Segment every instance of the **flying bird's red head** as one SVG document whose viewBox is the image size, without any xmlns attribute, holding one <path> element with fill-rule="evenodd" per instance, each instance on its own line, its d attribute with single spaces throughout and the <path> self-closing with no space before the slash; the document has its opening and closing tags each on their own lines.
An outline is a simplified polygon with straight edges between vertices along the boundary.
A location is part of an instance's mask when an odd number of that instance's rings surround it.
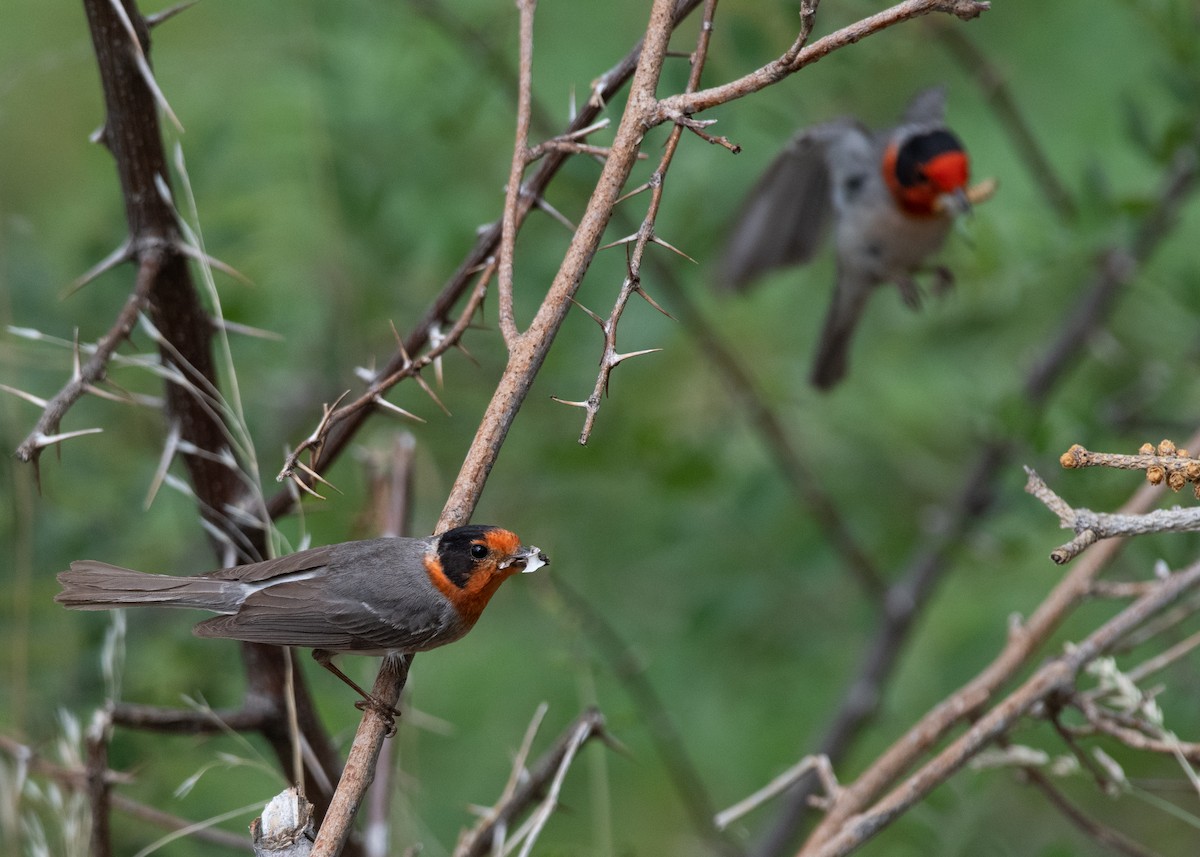
<svg viewBox="0 0 1200 857">
<path fill-rule="evenodd" d="M 969 181 L 969 159 L 960 141 L 951 133 L 943 128 L 893 139 L 886 148 L 883 163 L 884 179 L 898 206 L 907 214 L 919 217 L 929 217 L 944 213 L 959 213 L 968 207 L 965 190 Z"/>
</svg>

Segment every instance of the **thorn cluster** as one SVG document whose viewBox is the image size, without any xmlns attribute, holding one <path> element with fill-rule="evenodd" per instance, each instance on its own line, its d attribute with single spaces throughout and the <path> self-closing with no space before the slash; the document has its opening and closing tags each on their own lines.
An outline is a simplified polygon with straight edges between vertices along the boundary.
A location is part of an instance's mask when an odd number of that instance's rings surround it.
<svg viewBox="0 0 1200 857">
<path fill-rule="evenodd" d="M 1178 449 L 1170 439 L 1164 439 L 1156 446 L 1149 443 L 1143 444 L 1136 455 L 1124 455 L 1092 452 L 1077 443 L 1060 457 L 1061 466 L 1068 469 L 1098 466 L 1129 470 L 1145 470 L 1147 482 L 1153 485 L 1165 483 L 1176 493 L 1189 483 L 1193 485 L 1194 496 L 1200 500 L 1200 459 L 1191 457 L 1187 449 Z"/>
</svg>

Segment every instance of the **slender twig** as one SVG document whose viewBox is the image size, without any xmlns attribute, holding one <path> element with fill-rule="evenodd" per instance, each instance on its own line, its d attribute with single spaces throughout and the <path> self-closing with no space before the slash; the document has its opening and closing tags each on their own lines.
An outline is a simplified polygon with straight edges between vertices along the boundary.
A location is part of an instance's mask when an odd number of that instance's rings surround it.
<svg viewBox="0 0 1200 857">
<path fill-rule="evenodd" d="M 1164 484 L 1177 492 L 1188 484 L 1193 484 L 1196 497 L 1200 500 L 1200 460 L 1192 458 L 1188 450 L 1177 448 L 1172 441 L 1165 439 L 1156 446 L 1148 443 L 1143 444 L 1137 455 L 1102 453 L 1089 451 L 1079 444 L 1075 444 L 1059 458 L 1061 465 L 1068 470 L 1095 466 L 1126 470 L 1144 470 L 1149 484 Z"/>
<path fill-rule="evenodd" d="M 1057 810 L 1085 835 L 1099 845 L 1128 857 L 1158 857 L 1156 852 L 1149 850 L 1108 826 L 1090 817 L 1074 804 L 1043 774 L 1035 768 L 1025 766 L 1022 770 L 1022 775 L 1030 783 L 1040 790 L 1053 807 Z"/>
<path fill-rule="evenodd" d="M 822 800 L 830 800 L 835 797 L 838 789 L 837 781 L 828 758 L 824 756 L 806 756 L 786 771 L 782 773 L 761 789 L 715 816 L 714 823 L 718 830 L 723 830 L 740 818 L 794 785 L 811 771 L 815 771 L 820 779 L 826 797 Z"/>
<path fill-rule="evenodd" d="M 1200 645 L 1200 632 L 1196 632 L 1180 642 L 1173 645 L 1161 653 L 1126 671 L 1127 678 L 1135 684 L 1139 683 L 1149 676 L 1166 668 L 1188 654 Z"/>
<path fill-rule="evenodd" d="M 519 335 L 513 312 L 513 260 L 518 220 L 518 209 L 524 171 L 530 161 L 529 137 L 532 109 L 533 20 L 537 0 L 518 0 L 520 57 L 519 62 L 518 101 L 516 115 L 516 132 L 502 220 L 498 273 L 499 324 L 504 339 L 510 351 Z"/>
<path fill-rule="evenodd" d="M 1059 566 L 1076 557 L 1086 548 L 1102 539 L 1158 533 L 1195 531 L 1200 528 L 1200 508 L 1155 510 L 1144 514 L 1133 516 L 1095 512 L 1091 510 L 1071 507 L 1049 488 L 1033 469 L 1026 467 L 1028 477 L 1025 490 L 1040 500 L 1059 517 L 1061 528 L 1072 530 L 1077 534 L 1071 541 L 1055 549 L 1049 557 Z"/>
</svg>

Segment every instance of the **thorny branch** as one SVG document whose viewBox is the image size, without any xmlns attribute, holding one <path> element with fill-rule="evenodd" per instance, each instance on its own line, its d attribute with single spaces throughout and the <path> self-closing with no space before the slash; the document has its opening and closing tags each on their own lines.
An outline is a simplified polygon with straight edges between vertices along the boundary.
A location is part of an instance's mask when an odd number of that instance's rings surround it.
<svg viewBox="0 0 1200 857">
<path fill-rule="evenodd" d="M 685 93 L 663 99 L 659 104 L 654 120 L 655 124 L 668 120 L 672 114 L 688 116 L 754 93 L 781 80 L 837 50 L 897 24 L 933 13 L 951 14 L 963 20 L 973 19 L 989 9 L 990 3 L 971 0 L 906 0 L 885 10 L 842 28 L 806 46 L 799 38 L 789 51 L 776 60 L 738 79 L 709 89 Z M 802 27 L 811 27 L 802 14 Z M 804 4 L 806 9 L 816 4 Z"/>
<path fill-rule="evenodd" d="M 772 66 L 773 79 L 763 79 L 748 88 L 734 85 L 722 92 L 707 90 L 708 102 L 694 104 L 655 99 L 653 88 L 631 97 L 622 121 L 625 133 L 619 129 L 597 187 L 604 190 L 592 199 L 564 261 L 532 325 L 510 349 L 508 368 L 487 411 L 438 526 L 442 528 L 468 519 L 509 427 L 536 374 L 597 248 L 619 189 L 626 180 L 644 133 L 655 125 L 692 114 L 769 85 L 837 49 L 901 21 L 934 12 L 944 12 L 971 18 L 986 10 L 988 4 L 956 0 L 909 0 L 821 40 L 818 44 L 794 53 L 786 66 Z M 650 41 L 666 37 L 699 0 L 682 0 L 657 7 L 642 50 L 636 54 L 643 59 Z M 327 424 L 328 438 L 323 444 L 325 466 L 367 415 L 362 409 L 337 415 Z M 598 79 L 587 111 L 581 111 L 572 127 L 581 128 L 591 123 L 618 77 L 611 72 Z M 519 196 L 522 216 L 540 200 L 539 176 L 557 169 L 564 154 L 556 153 L 559 157 L 543 159 L 543 170 L 533 177 Z M 469 271 L 488 261 L 502 231 L 498 224 L 478 242 Z M 294 497 L 275 497 L 268 506 L 273 514 L 291 505 Z M 426 342 L 420 334 L 424 321 L 406 344 L 412 354 Z M 442 292 L 445 299 L 455 290 L 449 287 Z M 454 302 L 442 300 L 443 307 Z"/>
<path fill-rule="evenodd" d="M 62 438 L 58 434 L 62 419 L 76 402 L 105 378 L 109 362 L 119 345 L 127 339 L 145 306 L 163 263 L 163 254 L 156 249 L 142 254 L 134 289 L 109 331 L 98 341 L 92 354 L 82 366 L 77 365 L 71 381 L 45 405 L 42 414 L 33 430 L 17 449 L 17 457 L 36 466 L 42 449 Z"/>
<path fill-rule="evenodd" d="M 592 393 L 585 402 L 568 403 L 584 408 L 586 412 L 584 423 L 579 439 L 579 444 L 586 444 L 593 428 L 603 394 L 607 392 L 612 371 L 624 360 L 654 352 L 659 349 L 644 350 L 622 354 L 618 352 L 616 344 L 618 324 L 632 294 L 639 294 L 658 310 L 665 313 L 650 297 L 643 288 L 641 278 L 642 261 L 647 245 L 651 242 L 664 243 L 655 234 L 655 227 L 662 200 L 666 175 L 674 156 L 685 125 L 682 117 L 678 117 L 664 147 L 664 152 L 657 168 L 646 184 L 652 192 L 647 212 L 637 232 L 627 240 L 632 242 L 633 246 L 627 260 L 627 274 L 619 292 L 614 306 L 607 319 L 602 320 L 592 312 L 585 310 L 601 327 L 604 337 L 604 345 L 599 371 Z M 691 56 L 691 69 L 685 91 L 694 91 L 699 85 L 711 37 L 717 0 L 707 0 L 695 50 Z"/>
<path fill-rule="evenodd" d="M 503 224 L 498 221 L 481 232 L 474 246 L 423 316 L 380 372 L 379 377 L 392 377 L 410 362 L 409 354 L 418 354 L 430 343 L 476 275 L 494 266 Z M 605 105 L 632 77 L 642 52 L 640 41 L 618 63 L 598 77 L 593 85 L 593 95 L 569 124 L 561 139 L 569 139 L 594 125 Z M 374 409 L 365 406 L 354 409 L 339 410 L 332 414 L 321 432 L 321 455 L 312 468 L 318 472 L 326 470 L 349 443 Z M 569 152 L 552 148 L 539 159 L 538 168 L 524 184 L 518 198 L 518 226 L 539 203 L 546 188 L 568 159 Z M 297 501 L 295 492 L 284 490 L 272 497 L 266 506 L 273 519 L 288 512 Z M 677 0 L 670 25 L 673 30 L 700 4 L 701 0 Z M 299 476 L 285 468 L 283 473 L 294 480 L 298 478 L 311 486 L 313 477 Z"/>
<path fill-rule="evenodd" d="M 399 361 L 393 359 L 387 370 L 376 375 L 363 393 L 345 405 L 340 402 L 349 393 L 344 393 L 333 405 L 325 407 L 322 418 L 313 432 L 288 455 L 277 479 L 291 479 L 296 486 L 307 493 L 316 494 L 311 486 L 315 482 L 326 482 L 319 473 L 328 467 L 331 457 L 325 449 L 332 429 L 354 416 L 380 408 L 411 418 L 411 414 L 388 402 L 384 397 L 391 388 L 406 378 L 413 378 L 440 405 L 436 395 L 421 376 L 421 372 L 453 348 L 460 346 L 462 338 L 486 295 L 488 284 L 494 272 L 494 266 L 489 264 L 481 273 L 460 315 L 449 330 L 437 337 L 437 342 L 416 358 L 410 357 L 404 342 L 397 340 Z M 308 452 L 310 461 L 306 464 L 299 459 Z"/>
</svg>

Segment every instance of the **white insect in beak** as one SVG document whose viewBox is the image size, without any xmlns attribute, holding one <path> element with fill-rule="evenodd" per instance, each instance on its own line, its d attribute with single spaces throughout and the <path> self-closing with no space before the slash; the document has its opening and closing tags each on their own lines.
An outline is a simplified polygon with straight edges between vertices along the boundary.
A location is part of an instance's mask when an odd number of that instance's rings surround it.
<svg viewBox="0 0 1200 857">
<path fill-rule="evenodd" d="M 529 546 L 514 554 L 512 558 L 505 562 L 502 567 L 506 567 L 518 562 L 523 562 L 525 566 L 521 573 L 531 573 L 544 566 L 549 564 L 550 560 L 539 548 L 533 546 Z"/>
</svg>

